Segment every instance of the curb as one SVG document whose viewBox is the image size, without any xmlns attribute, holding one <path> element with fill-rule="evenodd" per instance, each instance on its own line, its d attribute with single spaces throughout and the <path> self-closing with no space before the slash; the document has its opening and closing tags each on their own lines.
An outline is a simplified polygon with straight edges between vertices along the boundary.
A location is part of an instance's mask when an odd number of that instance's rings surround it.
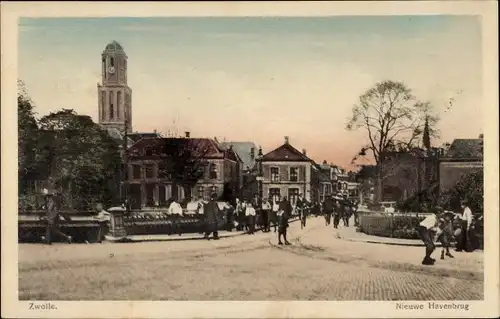
<svg viewBox="0 0 500 319">
<path fill-rule="evenodd" d="M 166 236 L 170 236 L 173 238 L 156 238 L 136 239 L 130 238 L 138 235 L 132 235 L 119 238 L 114 237 L 105 235 L 105 241 L 112 243 L 129 243 L 152 242 L 163 242 L 182 241 L 186 241 L 207 240 L 201 233 L 199 237 L 188 236 L 184 237 L 176 235 L 163 235 Z M 230 234 L 219 235 L 219 238 L 229 238 L 247 235 L 247 232 L 238 231 Z M 289 220 L 289 224 L 297 221 L 300 219 Z M 257 228 L 256 232 L 262 230 L 262 228 Z M 159 234 L 151 235 L 152 236 L 156 236 Z"/>
<path fill-rule="evenodd" d="M 398 242 L 384 241 L 380 241 L 368 239 L 364 239 L 346 238 L 341 238 L 343 239 L 352 242 L 357 242 L 375 244 L 382 244 L 396 246 L 420 247 L 424 247 L 426 246 L 422 243 L 406 243 Z M 442 247 L 442 243 L 437 243 L 435 242 L 434 244 L 436 248 L 441 247 Z"/>
</svg>

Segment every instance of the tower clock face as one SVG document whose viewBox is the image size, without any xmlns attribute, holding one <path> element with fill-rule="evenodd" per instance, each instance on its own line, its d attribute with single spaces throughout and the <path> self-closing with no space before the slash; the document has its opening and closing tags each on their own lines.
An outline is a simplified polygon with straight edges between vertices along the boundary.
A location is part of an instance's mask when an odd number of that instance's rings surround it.
<svg viewBox="0 0 500 319">
<path fill-rule="evenodd" d="M 112 66 L 108 68 L 108 72 L 111 74 L 115 73 L 115 68 Z"/>
</svg>

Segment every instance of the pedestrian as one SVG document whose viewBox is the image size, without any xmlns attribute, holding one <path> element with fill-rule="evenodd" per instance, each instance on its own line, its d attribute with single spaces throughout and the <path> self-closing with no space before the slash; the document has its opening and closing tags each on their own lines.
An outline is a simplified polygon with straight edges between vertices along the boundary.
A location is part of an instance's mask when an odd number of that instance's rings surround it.
<svg viewBox="0 0 500 319">
<path fill-rule="evenodd" d="M 61 215 L 59 211 L 59 202 L 60 198 L 56 191 L 50 187 L 43 190 L 44 194 L 44 205 L 46 212 L 47 223 L 46 230 L 46 235 L 42 239 L 46 244 L 51 245 L 52 241 L 53 235 L 59 236 L 66 239 L 66 240 L 70 245 L 72 242 L 72 237 L 68 235 L 63 233 L 60 229 L 59 224 L 60 217 Z"/>
<path fill-rule="evenodd" d="M 359 226 L 359 222 L 358 207 L 359 209 L 358 203 L 355 202 L 353 205 L 352 210 L 354 217 L 354 226 L 357 227 Z"/>
<path fill-rule="evenodd" d="M 308 215 L 309 217 L 310 209 L 311 204 L 306 201 L 304 201 L 302 205 L 301 212 L 301 229 L 305 228 L 306 226 L 306 222 Z"/>
<path fill-rule="evenodd" d="M 349 221 L 351 214 L 350 202 L 346 202 L 345 207 L 342 218 L 345 227 L 349 227 Z"/>
<path fill-rule="evenodd" d="M 339 225 L 342 214 L 343 216 L 343 211 L 344 211 L 342 203 L 340 199 L 336 199 L 338 200 L 335 203 L 334 222 L 334 228 L 336 228 L 337 229 Z"/>
<path fill-rule="evenodd" d="M 287 239 L 287 230 L 289 226 L 288 220 L 292 210 L 291 204 L 288 202 L 287 197 L 284 197 L 282 201 L 280 202 L 279 206 L 279 210 L 277 214 L 278 218 L 278 244 L 283 246 L 283 241 L 282 243 L 281 238 L 282 236 L 285 244 L 286 245 L 290 245 L 290 244 Z"/>
<path fill-rule="evenodd" d="M 447 255 L 450 258 L 454 258 L 454 257 L 449 250 L 451 242 L 453 235 L 453 230 L 452 219 L 453 213 L 445 212 L 439 216 L 443 216 L 439 220 L 439 226 L 440 233 L 438 236 L 437 241 L 441 242 L 442 245 L 441 256 L 442 261 Z"/>
<path fill-rule="evenodd" d="M 271 223 L 274 227 L 274 231 L 275 233 L 277 232 L 278 218 L 277 214 L 279 210 L 279 203 L 276 202 L 276 198 L 274 197 L 273 196 L 273 201 L 271 209 L 269 216 L 269 230 L 270 232 Z"/>
<path fill-rule="evenodd" d="M 257 225 L 258 227 L 262 227 L 264 223 L 263 222 L 262 202 L 262 201 L 259 195 L 257 194 L 255 194 L 253 199 L 252 202 L 252 207 L 254 208 L 255 212 L 255 218 L 254 225 Z M 255 232 L 255 227 L 254 230 Z"/>
<path fill-rule="evenodd" d="M 206 225 L 206 229 L 204 238 L 209 239 L 210 234 L 213 233 L 213 240 L 219 240 L 218 231 L 218 221 L 220 212 L 219 207 L 216 201 L 217 196 L 216 192 L 210 195 L 210 199 L 208 203 L 204 204 L 203 209 Z"/>
<path fill-rule="evenodd" d="M 248 234 L 252 234 L 253 235 L 255 231 L 256 212 L 251 202 L 248 202 L 246 206 L 245 215 L 247 218 L 248 230 Z"/>
<path fill-rule="evenodd" d="M 240 231 L 244 231 L 247 223 L 246 224 L 245 208 L 246 210 L 245 203 L 245 202 L 239 199 L 237 199 L 236 209 L 237 223 L 238 221 L 237 230 Z"/>
<path fill-rule="evenodd" d="M 263 201 L 262 208 L 262 216 L 264 227 L 264 232 L 269 232 L 270 230 L 270 220 L 269 216 L 272 208 L 271 204 L 270 204 L 268 199 L 264 199 Z"/>
<path fill-rule="evenodd" d="M 438 222 L 436 214 L 430 214 L 419 224 L 418 228 L 418 232 L 421 239 L 425 245 L 425 256 L 422 262 L 423 265 L 432 265 L 435 263 L 435 259 L 431 258 L 432 253 L 435 249 L 435 245 L 433 240 L 432 231 L 438 231 L 437 226 Z"/>
<path fill-rule="evenodd" d="M 458 235 L 456 250 L 458 252 L 464 251 L 469 252 L 473 251 L 471 240 L 471 226 L 473 219 L 473 215 L 467 200 L 461 200 L 461 207 L 463 211 L 462 215 L 457 216 L 460 220 L 461 226 L 461 232 L 459 236 Z"/>
<path fill-rule="evenodd" d="M 332 195 L 327 195 L 323 203 L 323 211 L 325 218 L 325 222 L 326 226 L 329 226 L 331 224 L 331 220 L 332 214 L 334 211 L 334 202 L 331 196 Z"/>
</svg>

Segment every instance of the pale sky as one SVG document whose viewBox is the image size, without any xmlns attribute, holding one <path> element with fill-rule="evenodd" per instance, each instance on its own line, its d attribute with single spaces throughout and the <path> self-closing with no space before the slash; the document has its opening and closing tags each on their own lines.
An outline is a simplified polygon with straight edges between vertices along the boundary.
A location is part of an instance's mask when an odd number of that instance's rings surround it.
<svg viewBox="0 0 500 319">
<path fill-rule="evenodd" d="M 128 56 L 128 80 L 133 92 L 133 131 L 190 131 L 193 137 L 216 137 L 220 140 L 253 141 L 267 152 L 282 144 L 286 134 L 297 149 L 307 149 L 308 156 L 320 163 L 324 160 L 348 167 L 352 157 L 366 141 L 364 132 L 347 132 L 344 128 L 352 107 L 364 91 L 378 82 L 386 79 L 405 82 L 419 99 L 431 101 L 442 119 L 439 125 L 441 140 L 433 143 L 451 142 L 455 138 L 476 138 L 482 131 L 482 60 L 480 19 L 470 16 L 341 16 L 337 17 L 271 18 L 94 18 L 21 19 L 19 45 L 19 77 L 24 81 L 40 116 L 64 108 L 70 108 L 81 114 L 90 115 L 97 122 L 97 84 L 101 79 L 101 54 L 107 43 L 115 40 L 121 44 Z M 453 109 L 446 111 L 447 100 L 452 97 L 456 100 Z"/>
</svg>

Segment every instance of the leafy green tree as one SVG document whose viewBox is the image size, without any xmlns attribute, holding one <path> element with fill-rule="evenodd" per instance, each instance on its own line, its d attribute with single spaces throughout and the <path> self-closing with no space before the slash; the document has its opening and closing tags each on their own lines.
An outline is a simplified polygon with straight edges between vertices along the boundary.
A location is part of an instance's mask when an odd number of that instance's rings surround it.
<svg viewBox="0 0 500 319">
<path fill-rule="evenodd" d="M 119 190 L 119 180 L 121 165 L 119 147 L 99 125 L 93 122 L 89 116 L 76 114 L 73 110 L 65 109 L 42 117 L 39 122 L 40 135 L 38 146 L 40 153 L 38 165 L 38 172 L 46 177 L 50 176 L 56 187 L 62 191 L 62 204 L 68 209 L 86 209 L 93 208 L 98 203 L 102 203 L 106 206 L 117 203 Z"/>
<path fill-rule="evenodd" d="M 447 209 L 458 211 L 460 210 L 460 201 L 465 199 L 469 201 L 470 207 L 474 214 L 484 214 L 484 185 L 483 170 L 479 171 L 473 172 L 462 176 L 453 188 L 441 194 L 439 201 L 439 205 Z"/>
<path fill-rule="evenodd" d="M 38 125 L 35 116 L 34 107 L 33 103 L 29 97 L 22 81 L 18 81 L 18 168 L 19 190 L 19 194 L 24 195 L 30 191 L 29 181 L 33 179 L 33 176 L 36 172 L 36 165 L 38 130 Z"/>
</svg>

